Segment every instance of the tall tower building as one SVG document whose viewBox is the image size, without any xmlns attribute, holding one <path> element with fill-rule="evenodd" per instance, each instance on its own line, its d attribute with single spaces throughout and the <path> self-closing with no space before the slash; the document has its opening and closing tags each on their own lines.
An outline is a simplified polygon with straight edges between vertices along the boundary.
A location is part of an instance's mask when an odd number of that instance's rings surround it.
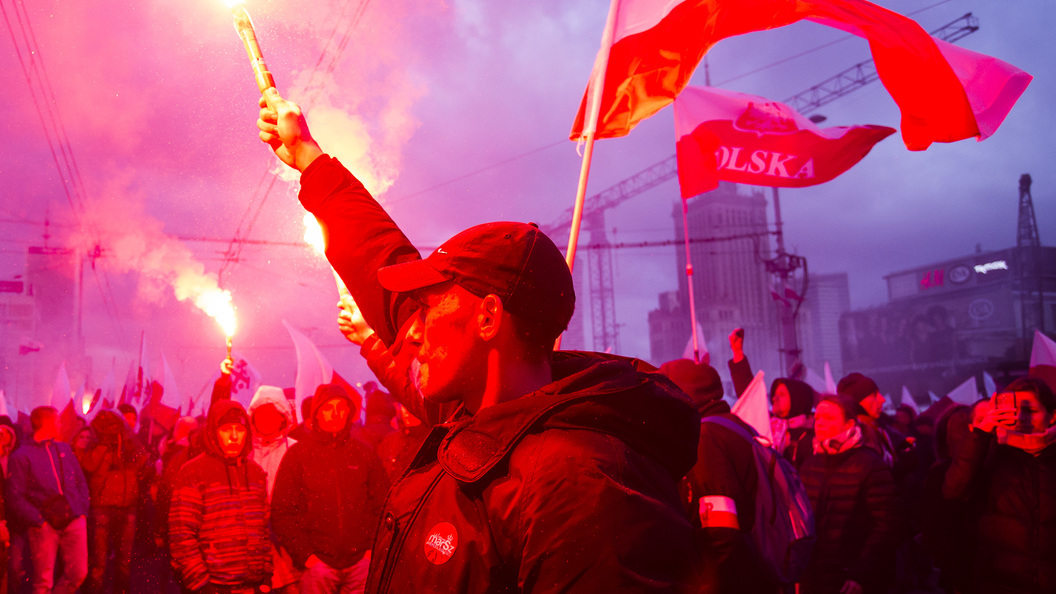
<svg viewBox="0 0 1056 594">
<path fill-rule="evenodd" d="M 690 199 L 688 206 L 688 227 L 691 240 L 697 240 L 690 248 L 694 273 L 693 278 L 698 323 L 703 331 L 713 366 L 725 376 L 725 361 L 731 357 L 727 336 L 735 327 L 745 328 L 745 349 L 754 369 L 767 369 L 769 375 L 780 368 L 778 353 L 778 323 L 776 307 L 771 297 L 769 277 L 764 262 L 771 257 L 766 211 L 767 203 L 763 190 L 742 188 L 724 181 L 716 190 Z M 680 340 L 683 346 L 689 338 L 688 291 L 681 203 L 673 208 L 673 220 L 677 242 L 678 299 L 671 296 L 661 299 L 663 307 L 650 313 L 650 333 L 658 334 L 667 329 L 681 328 L 673 318 L 684 317 L 684 335 Z M 681 348 L 678 353 L 652 352 L 654 363 L 681 355 Z M 680 341 L 655 336 L 650 340 L 655 348 L 660 345 L 674 345 Z"/>
<path fill-rule="evenodd" d="M 843 369 L 840 335 L 840 317 L 850 310 L 849 284 L 847 273 L 823 274 L 810 274 L 807 290 L 798 318 L 798 327 L 803 363 L 821 375 L 825 361 L 829 363 L 836 380 L 849 371 Z"/>
</svg>

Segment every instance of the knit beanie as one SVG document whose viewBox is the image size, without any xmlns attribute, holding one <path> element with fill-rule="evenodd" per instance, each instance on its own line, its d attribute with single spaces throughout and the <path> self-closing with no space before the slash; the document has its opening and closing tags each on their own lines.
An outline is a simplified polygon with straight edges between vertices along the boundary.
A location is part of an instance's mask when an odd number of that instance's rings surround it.
<svg viewBox="0 0 1056 594">
<path fill-rule="evenodd" d="M 688 359 L 679 359 L 664 363 L 660 368 L 660 372 L 670 379 L 690 397 L 698 410 L 723 397 L 723 389 L 721 380 L 716 370 L 709 365 L 702 363 L 698 364 Z"/>
<path fill-rule="evenodd" d="M 874 394 L 880 391 L 874 380 L 858 372 L 854 372 L 846 376 L 839 381 L 837 388 L 837 394 L 850 397 L 857 403 Z"/>
</svg>

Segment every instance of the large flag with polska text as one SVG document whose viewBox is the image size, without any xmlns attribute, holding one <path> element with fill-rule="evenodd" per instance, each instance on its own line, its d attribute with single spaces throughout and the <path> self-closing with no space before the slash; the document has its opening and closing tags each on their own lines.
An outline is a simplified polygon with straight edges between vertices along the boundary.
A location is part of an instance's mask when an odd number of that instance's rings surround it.
<svg viewBox="0 0 1056 594">
<path fill-rule="evenodd" d="M 785 104 L 756 96 L 708 87 L 687 87 L 676 100 L 674 105 L 677 146 L 678 173 L 682 196 L 688 198 L 714 189 L 720 180 L 759 186 L 802 187 L 823 183 L 836 177 L 860 161 L 876 143 L 895 132 L 893 128 L 870 125 L 821 128 Z"/>
<path fill-rule="evenodd" d="M 638 124 L 672 102 L 688 83 L 699 62 L 711 46 L 728 37 L 785 26 L 806 19 L 868 39 L 879 78 L 901 110 L 901 137 L 909 150 L 924 150 L 934 142 L 950 142 L 973 137 L 981 140 L 993 134 L 1032 79 L 1030 75 L 1003 61 L 934 39 L 913 20 L 865 0 L 617 0 L 611 47 L 601 47 L 571 133 L 572 141 L 587 137 L 587 107 L 591 104 L 603 62 L 606 66 L 595 138 L 608 138 L 626 135 Z"/>
</svg>

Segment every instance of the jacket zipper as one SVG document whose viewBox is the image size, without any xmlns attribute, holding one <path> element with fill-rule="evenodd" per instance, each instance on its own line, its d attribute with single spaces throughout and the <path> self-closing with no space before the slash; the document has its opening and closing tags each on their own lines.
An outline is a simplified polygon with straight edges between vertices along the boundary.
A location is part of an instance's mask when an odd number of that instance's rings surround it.
<svg viewBox="0 0 1056 594">
<path fill-rule="evenodd" d="M 400 526 L 398 522 L 394 522 L 392 533 L 381 577 L 379 581 L 378 592 L 384 592 L 388 591 L 395 567 L 395 561 L 402 550 L 407 534 L 400 535 Z M 407 521 L 407 528 L 413 525 L 432 492 L 445 474 L 444 470 L 436 462 L 439 472 L 426 491 L 419 499 L 414 511 Z"/>
</svg>

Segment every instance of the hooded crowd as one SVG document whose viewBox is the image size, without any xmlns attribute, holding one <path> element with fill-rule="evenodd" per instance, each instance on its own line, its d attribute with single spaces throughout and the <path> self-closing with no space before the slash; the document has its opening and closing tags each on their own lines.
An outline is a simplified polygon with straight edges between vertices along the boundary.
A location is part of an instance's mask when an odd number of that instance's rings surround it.
<svg viewBox="0 0 1056 594">
<path fill-rule="evenodd" d="M 205 415 L 164 420 L 127 402 L 99 411 L 87 422 L 44 405 L 16 423 L 0 416 L 0 573 L 0 592 L 194 592 L 206 594 L 404 592 L 696 592 L 732 594 L 1056 593 L 1056 399 L 1047 369 L 1027 369 L 972 406 L 934 406 L 918 416 L 909 406 L 889 415 L 878 383 L 861 373 L 849 373 L 831 393 L 817 393 L 797 372 L 770 382 L 767 432 L 735 415 L 730 403 L 746 397 L 754 378 L 741 329 L 731 331 L 730 394 L 710 361 L 675 360 L 658 366 L 613 354 L 554 350 L 576 307 L 571 274 L 560 250 L 533 224 L 498 222 L 471 226 L 424 258 L 355 176 L 314 142 L 300 108 L 268 88 L 260 102 L 259 137 L 301 177 L 300 201 L 323 228 L 327 257 L 349 292 L 339 301 L 338 329 L 356 345 L 376 379 L 359 391 L 338 377 L 298 401 L 291 390 L 261 385 L 246 408 L 231 397 L 230 360 L 224 360 Z"/>
</svg>

